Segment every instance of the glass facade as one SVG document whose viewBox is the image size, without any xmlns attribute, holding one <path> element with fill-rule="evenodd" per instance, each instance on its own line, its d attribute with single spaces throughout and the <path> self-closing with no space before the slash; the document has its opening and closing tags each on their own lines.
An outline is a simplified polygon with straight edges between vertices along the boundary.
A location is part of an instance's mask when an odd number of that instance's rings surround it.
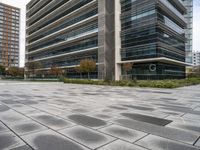
<svg viewBox="0 0 200 150">
<path fill-rule="evenodd" d="M 122 61 L 144 60 L 144 63 L 135 63 L 131 74 L 135 76 L 139 79 L 150 79 L 181 78 L 185 77 L 185 67 L 178 64 L 164 63 L 153 61 L 150 63 L 145 63 L 145 59 L 162 58 L 166 58 L 185 63 L 185 30 L 186 26 L 184 16 L 184 10 L 182 10 L 175 5 L 172 0 L 161 0 L 157 3 L 156 1 L 125 0 L 121 0 L 121 24 L 122 28 L 121 35 L 121 57 Z M 152 72 L 150 69 L 153 63 L 156 69 Z M 183 19 L 180 21 L 176 18 Z"/>
<path fill-rule="evenodd" d="M 68 0 L 54 1 L 49 2 L 48 0 L 43 0 L 45 1 L 33 2 L 31 1 L 27 6 L 27 23 L 26 56 L 26 62 L 37 62 L 41 63 L 42 68 L 41 68 L 44 72 L 51 68 L 51 67 L 55 65 L 65 70 L 70 77 L 80 78 L 80 74 L 76 71 L 75 67 L 80 64 L 80 61 L 84 59 L 91 59 L 98 63 L 98 19 L 97 15 L 98 13 L 97 2 L 94 0 L 74 0 L 73 2 Z M 92 73 L 92 77 L 97 77 L 97 71 Z M 49 14 L 55 14 L 50 16 Z M 39 29 L 42 32 L 38 32 Z M 45 18 L 48 17 L 48 19 Z"/>
<path fill-rule="evenodd" d="M 123 69 L 123 63 L 133 62 L 134 66 L 129 73 L 139 79 L 154 79 L 181 78 L 185 78 L 185 64 L 187 49 L 186 41 L 188 40 L 186 31 L 188 22 L 187 21 L 186 14 L 189 12 L 184 5 L 184 1 L 170 0 L 82 0 L 63 0 L 59 1 L 39 0 L 32 0 L 27 6 L 27 15 L 26 62 L 40 62 L 42 65 L 42 70 L 46 70 L 50 69 L 52 65 L 56 65 L 67 70 L 72 78 L 82 76 L 76 72 L 75 67 L 79 64 L 82 59 L 89 58 L 97 61 L 97 70 L 93 72 L 93 76 L 102 79 L 108 78 L 113 80 L 114 76 L 117 81 L 119 76 L 126 74 Z"/>
<path fill-rule="evenodd" d="M 76 52 L 77 51 L 90 49 L 95 48 L 98 46 L 98 41 L 97 37 L 93 37 L 88 39 L 83 40 L 78 43 L 67 44 L 67 45 L 62 47 L 58 49 L 50 49 L 47 51 L 42 51 L 40 52 L 29 56 L 28 60 L 31 61 L 36 59 L 40 59 L 49 57 L 58 55 L 65 54 L 72 52 Z"/>
<path fill-rule="evenodd" d="M 157 80 L 174 79 L 179 79 L 184 77 L 185 75 L 185 67 L 183 66 L 177 66 L 165 63 L 155 62 L 151 62 L 153 63 L 142 63 L 133 65 L 133 69 L 132 70 L 128 72 L 129 76 L 131 75 L 132 79 L 146 80 L 148 79 L 153 80 Z M 125 74 L 126 72 L 123 70 L 122 72 Z"/>
<path fill-rule="evenodd" d="M 65 11 L 61 11 L 61 13 L 55 15 L 51 18 L 49 18 L 46 20 L 41 22 L 38 27 L 35 28 L 31 31 L 27 33 L 30 34 L 31 34 L 42 28 L 43 28 L 48 25 L 54 22 L 67 15 L 68 15 L 73 12 L 87 4 L 93 0 L 82 0 L 84 1 L 80 1 L 77 3 L 70 4 L 72 5 L 69 7 L 65 7 L 67 8 L 63 10 Z M 39 20 L 41 20 L 46 17 L 47 17 L 48 13 L 47 12 L 46 16 L 45 16 L 41 19 Z M 29 26 L 35 25 L 33 24 L 35 23 L 29 24 L 28 22 Z M 56 10 L 51 10 L 51 12 L 54 11 Z M 58 10 L 59 8 L 59 7 L 57 8 Z M 61 7 L 63 6 L 59 6 Z"/>
<path fill-rule="evenodd" d="M 63 22 L 58 26 L 57 27 L 53 27 L 52 29 L 45 32 L 39 33 L 32 39 L 28 41 L 31 43 L 35 41 L 39 40 L 44 37 L 56 32 L 60 30 L 70 26 L 71 25 L 75 24 L 86 19 L 95 15 L 99 12 L 97 11 L 99 10 L 95 9 L 94 10 L 87 12 L 75 18 L 73 18 L 69 20 L 67 20 Z"/>
</svg>

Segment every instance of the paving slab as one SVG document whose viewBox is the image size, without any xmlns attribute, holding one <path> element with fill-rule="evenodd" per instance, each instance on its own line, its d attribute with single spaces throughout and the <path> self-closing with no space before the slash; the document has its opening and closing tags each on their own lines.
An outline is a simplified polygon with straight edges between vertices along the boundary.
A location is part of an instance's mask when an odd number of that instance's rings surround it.
<svg viewBox="0 0 200 150">
<path fill-rule="evenodd" d="M 5 150 L 21 146 L 25 144 L 22 140 L 17 137 L 11 132 L 7 132 L 5 133 L 1 133 L 0 136 L 0 148 L 1 150 Z"/>
<path fill-rule="evenodd" d="M 0 112 L 5 112 L 9 110 L 10 108 L 8 106 L 4 105 L 1 105 L 0 103 Z"/>
<path fill-rule="evenodd" d="M 129 128 L 127 128 L 117 125 L 110 125 L 110 126 L 103 128 L 98 131 L 100 131 L 109 135 L 113 136 L 122 140 L 124 140 L 132 143 L 142 138 L 148 134 L 140 131 L 134 130 L 133 130 Z"/>
<path fill-rule="evenodd" d="M 133 120 L 125 119 L 116 119 L 118 120 L 114 120 L 113 122 L 122 126 L 137 130 L 148 133 L 159 136 L 175 140 L 187 143 L 193 145 L 196 140 L 198 139 L 199 135 L 199 134 L 178 129 L 168 127 L 164 127 L 151 124 L 143 122 Z"/>
<path fill-rule="evenodd" d="M 15 111 L 10 109 L 11 110 L 5 111 L 7 112 L 0 113 L 0 120 L 5 123 L 9 125 L 10 124 L 15 124 L 16 122 L 28 120 L 30 119 L 25 116 Z"/>
<path fill-rule="evenodd" d="M 130 105 L 122 105 L 125 107 L 134 109 L 138 110 L 149 111 L 154 111 L 156 109 L 142 106 Z"/>
<path fill-rule="evenodd" d="M 104 113 L 99 112 L 91 114 L 92 117 L 104 120 L 107 120 L 105 121 L 113 119 L 113 114 L 109 113 L 111 114 L 107 113 Z"/>
<path fill-rule="evenodd" d="M 31 120 L 29 121 L 21 122 L 16 124 L 12 126 L 9 127 L 17 134 L 21 136 L 26 134 L 30 134 L 36 132 L 43 131 L 41 130 L 45 130 L 49 129 L 47 128 L 44 126 L 43 126 L 40 124 Z"/>
<path fill-rule="evenodd" d="M 0 133 L 3 132 L 9 131 L 8 130 L 8 129 L 1 121 L 0 124 Z"/>
<path fill-rule="evenodd" d="M 72 115 L 68 116 L 69 119 L 78 124 L 82 125 L 96 128 L 104 126 L 108 125 L 107 124 L 105 121 L 100 119 L 88 116 L 80 114 L 74 114 L 76 115 Z"/>
<path fill-rule="evenodd" d="M 200 150 L 200 139 L 198 139 L 198 140 L 195 144 L 195 146 L 199 147 Z"/>
<path fill-rule="evenodd" d="M 200 115 L 188 113 L 185 114 L 181 117 L 188 119 L 195 120 L 199 120 Z"/>
<path fill-rule="evenodd" d="M 110 145 L 107 145 L 97 150 L 148 150 L 145 148 L 141 147 L 137 145 L 131 144 L 130 143 L 119 140 L 118 140 L 114 142 L 109 144 Z"/>
<path fill-rule="evenodd" d="M 149 149 L 156 150 L 199 150 L 198 148 L 190 145 L 185 144 L 164 138 L 163 138 L 156 136 L 152 135 L 148 135 L 148 136 L 144 138 L 137 142 L 136 143 L 136 144 L 140 145 Z"/>
<path fill-rule="evenodd" d="M 105 134 L 103 134 L 99 132 L 82 126 L 76 126 L 74 127 L 58 131 L 60 132 L 60 133 L 65 135 L 70 138 L 88 147 L 92 149 L 95 149 L 102 146 L 107 144 L 116 139 L 112 137 Z"/>
<path fill-rule="evenodd" d="M 168 127 L 180 129 L 185 130 L 191 131 L 195 132 L 200 133 L 200 128 L 199 123 L 191 122 L 174 122 L 172 123 L 166 126 L 168 126 Z"/>
<path fill-rule="evenodd" d="M 24 136 L 21 137 L 32 147 L 37 150 L 86 150 L 88 149 L 75 142 L 53 131 L 49 130 L 45 131 L 44 131 L 37 133 L 31 134 Z"/>
<path fill-rule="evenodd" d="M 33 115 L 30 117 L 37 121 L 46 126 L 55 130 L 59 130 L 67 127 L 73 126 L 74 124 L 70 122 L 52 115 L 44 113 L 41 113 Z"/>
<path fill-rule="evenodd" d="M 164 119 L 150 116 L 144 115 L 133 113 L 122 113 L 121 115 L 126 117 L 130 119 L 144 122 L 157 125 L 162 126 L 164 126 L 172 122 L 171 120 Z"/>
<path fill-rule="evenodd" d="M 2 148 L 0 149 L 27 150 L 31 149 L 36 150 L 60 150 L 65 149 L 75 150 L 90 149 L 123 150 L 166 149 L 165 145 L 169 145 L 170 150 L 183 149 L 199 148 L 200 143 L 199 139 L 200 135 L 200 95 L 199 93 L 200 85 L 175 89 L 132 88 L 126 87 L 119 87 L 84 85 L 68 84 L 48 82 L 36 82 L 4 81 L 0 80 L 0 136 L 5 135 L 0 141 Z M 145 147 L 138 142 L 144 142 Z M 5 136 L 7 133 L 8 138 Z"/>
<path fill-rule="evenodd" d="M 24 146 L 20 146 L 15 148 L 9 149 L 12 150 L 31 150 L 33 149 L 26 145 L 22 145 Z"/>
</svg>

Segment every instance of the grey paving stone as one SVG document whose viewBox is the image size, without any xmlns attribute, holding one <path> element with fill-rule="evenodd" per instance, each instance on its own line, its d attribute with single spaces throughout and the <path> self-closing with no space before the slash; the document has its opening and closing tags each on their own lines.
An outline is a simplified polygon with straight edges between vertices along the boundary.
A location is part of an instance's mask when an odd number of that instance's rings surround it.
<svg viewBox="0 0 200 150">
<path fill-rule="evenodd" d="M 194 144 L 194 143 L 197 139 L 199 136 L 199 134 L 189 132 L 182 130 L 177 129 L 168 127 L 164 127 L 151 124 L 143 122 L 126 119 L 116 119 L 118 120 L 114 120 L 113 122 L 122 126 L 137 130 L 141 131 L 155 135 L 171 139 L 183 142 L 190 144 Z"/>
<path fill-rule="evenodd" d="M 158 118 L 165 118 L 170 115 L 163 113 L 162 112 L 158 113 L 155 111 L 150 112 L 150 111 L 135 110 L 133 111 L 134 110 L 130 111 L 124 111 L 123 113 L 132 113 L 144 115 Z M 122 116 L 120 113 L 120 117 Z M 119 112 L 121 113 L 123 112 Z"/>
<path fill-rule="evenodd" d="M 183 116 L 182 117 L 178 116 L 169 116 L 164 119 L 174 120 L 172 121 L 174 122 L 170 124 L 176 123 L 180 123 L 185 124 L 190 123 L 194 125 L 199 125 L 200 124 L 200 120 L 191 118 L 187 118 Z"/>
<path fill-rule="evenodd" d="M 9 149 L 23 145 L 25 144 L 17 137 L 12 133 L 11 132 L 7 132 L 5 133 L 1 133 L 0 136 L 0 150 L 4 150 Z"/>
<path fill-rule="evenodd" d="M 25 122 L 21 122 L 14 125 L 10 127 L 16 134 L 20 135 L 29 134 L 34 132 L 38 132 L 43 130 L 47 130 L 47 128 L 41 125 L 40 124 L 33 121 L 27 121 Z"/>
<path fill-rule="evenodd" d="M 181 117 L 188 119 L 195 120 L 199 120 L 200 115 L 192 114 L 188 113 L 183 116 Z"/>
<path fill-rule="evenodd" d="M 7 127 L 2 123 L 0 121 L 0 133 L 3 132 L 4 132 L 8 131 Z"/>
<path fill-rule="evenodd" d="M 54 116 L 43 113 L 39 114 L 33 115 L 31 117 L 37 121 L 50 128 L 57 130 L 72 126 L 74 125 L 74 124 L 70 122 Z"/>
<path fill-rule="evenodd" d="M 105 121 L 92 117 L 84 115 L 78 114 L 74 114 L 76 115 L 72 115 L 68 116 L 68 118 L 78 124 L 91 127 L 99 127 L 107 125 L 107 123 Z"/>
<path fill-rule="evenodd" d="M 157 125 L 164 126 L 172 122 L 171 120 L 164 119 L 150 116 L 144 115 L 133 113 L 122 113 L 121 115 L 129 118 L 130 119 L 131 119 L 144 122 Z"/>
<path fill-rule="evenodd" d="M 8 106 L 2 105 L 0 103 L 0 112 L 5 112 L 9 110 L 10 108 Z"/>
<path fill-rule="evenodd" d="M 150 135 L 146 137 L 135 143 L 139 145 L 140 145 L 149 149 L 156 150 L 199 150 L 199 149 L 193 146 L 189 145 L 174 141 L 175 140 L 171 140 L 167 139 L 152 135 Z"/>
<path fill-rule="evenodd" d="M 86 150 L 88 149 L 84 147 L 77 143 L 76 143 L 69 139 L 57 133 L 50 130 L 49 130 L 41 132 L 32 134 L 31 134 L 24 136 L 21 137 L 30 145 L 35 149 L 40 150 Z"/>
<path fill-rule="evenodd" d="M 163 107 L 159 107 L 166 110 L 170 110 L 184 113 L 188 113 L 198 115 L 200 115 L 200 111 L 196 111 L 188 108 L 188 109 L 178 107 L 174 107 L 164 106 L 166 107 L 162 106 Z"/>
<path fill-rule="evenodd" d="M 176 141 L 192 145 L 193 144 L 199 145 L 198 137 L 200 136 L 199 132 L 200 122 L 199 118 L 200 116 L 199 106 L 200 102 L 199 91 L 200 85 L 196 86 L 169 90 L 165 89 L 116 87 L 102 86 L 80 85 L 57 83 L 51 83 L 4 81 L 0 81 L 0 108 L 0 121 L 10 128 L 16 127 L 17 125 L 27 123 L 37 122 L 49 128 L 58 132 L 61 130 L 71 128 L 78 124 L 86 127 L 88 131 L 87 135 L 92 138 L 90 130 L 98 132 L 104 136 L 110 136 L 122 139 L 126 144 L 130 145 L 129 150 L 133 150 L 139 148 L 135 145 L 129 142 L 135 142 L 137 136 L 132 138 L 131 134 L 126 130 L 120 129 L 123 128 L 133 131 L 141 132 L 146 134 L 150 133 L 157 136 L 169 139 L 177 143 Z M 37 144 L 40 149 L 49 149 L 49 144 L 53 149 L 57 149 L 54 139 L 59 144 L 58 148 L 62 149 L 61 145 L 66 143 L 71 144 L 71 140 L 68 139 L 66 135 L 62 136 L 56 133 L 50 134 L 51 136 L 46 136 L 47 130 L 39 130 L 37 127 L 30 125 L 30 128 L 22 127 L 21 130 L 19 126 L 15 131 L 16 134 L 18 130 L 26 133 L 18 133 L 22 138 L 26 137 L 30 137 L 33 146 Z M 101 147 L 102 148 L 113 144 L 114 150 L 118 149 L 122 150 L 128 147 L 121 148 L 120 140 L 115 141 Z M 159 126 L 164 124 L 156 121 L 155 118 L 174 121 L 164 126 Z M 10 132 L 4 125 L 0 126 L 0 135 Z M 30 135 L 40 134 L 40 137 L 34 142 L 35 137 Z M 23 149 L 24 143 L 16 147 L 16 149 Z M 109 128 L 111 124 L 114 126 L 119 126 L 122 128 L 118 129 L 114 127 L 110 129 Z M 143 115 L 139 117 L 131 115 L 132 113 Z M 72 149 L 76 149 L 73 144 L 76 146 L 76 142 L 72 142 Z M 109 129 L 107 132 L 99 131 L 105 129 Z M 67 125 L 63 122 L 68 122 L 73 125 Z M 121 115 L 121 113 L 126 114 L 126 117 Z M 127 121 L 118 122 L 122 119 Z M 63 142 L 63 138 L 68 140 Z M 49 142 L 41 141 L 45 139 Z M 7 146 L 6 150 L 11 149 Z M 73 115 L 72 119 L 68 118 Z M 162 142 L 162 139 L 157 140 Z M 86 146 L 89 143 L 85 142 Z M 37 116 L 39 118 L 33 118 Z M 139 122 L 138 120 L 142 118 Z M 78 145 L 83 145 L 79 143 Z"/>
<path fill-rule="evenodd" d="M 165 104 L 157 104 L 157 105 L 165 107 L 174 108 L 174 110 L 178 109 L 179 110 L 192 111 L 192 108 L 183 106 L 182 105 L 180 106 L 177 105 L 177 103 L 173 104 L 175 103 L 170 104 L 169 103 Z M 173 109 L 172 108 L 172 110 L 173 110 Z"/>
<path fill-rule="evenodd" d="M 86 113 L 90 111 L 82 108 L 76 108 L 71 110 L 71 111 L 75 113 Z"/>
<path fill-rule="evenodd" d="M 163 113 L 167 115 L 168 116 L 181 116 L 185 113 L 176 112 L 169 110 L 161 110 L 159 109 L 153 112 L 159 114 Z M 169 120 L 170 120 L 170 119 L 169 118 Z"/>
<path fill-rule="evenodd" d="M 119 139 L 127 141 L 132 143 L 138 140 L 147 135 L 148 134 L 140 131 L 138 131 L 134 130 L 120 126 L 116 125 L 110 125 L 110 126 L 100 129 L 100 131 L 113 136 L 119 138 Z"/>
<path fill-rule="evenodd" d="M 195 146 L 199 147 L 200 149 L 200 138 L 195 144 Z"/>
<path fill-rule="evenodd" d="M 150 111 L 154 111 L 156 109 L 152 108 L 140 106 L 130 105 L 121 105 L 125 107 L 134 109 L 139 110 Z"/>
<path fill-rule="evenodd" d="M 193 122 L 191 123 L 183 122 L 185 123 L 181 122 L 173 122 L 172 124 L 168 125 L 168 127 L 181 129 L 186 130 L 192 131 L 195 132 L 200 133 L 200 127 L 198 122 L 198 124 Z"/>
<path fill-rule="evenodd" d="M 123 107 L 117 106 L 109 106 L 109 108 L 119 110 L 126 110 L 128 109 Z"/>
<path fill-rule="evenodd" d="M 95 149 L 110 142 L 114 140 L 115 138 L 109 136 L 88 128 L 81 126 L 76 126 L 74 127 L 58 131 L 61 133 L 82 144 L 92 149 Z"/>
<path fill-rule="evenodd" d="M 12 100 L 9 99 L 5 100 L 1 100 L 1 102 L 3 102 L 5 104 L 17 104 L 19 102 Z"/>
<path fill-rule="evenodd" d="M 199 107 L 197 107 L 193 110 L 200 111 L 200 105 Z"/>
<path fill-rule="evenodd" d="M 11 97 L 13 95 L 9 94 L 0 94 L 0 96 L 7 98 L 7 97 Z"/>
<path fill-rule="evenodd" d="M 172 92 L 168 92 L 160 91 L 153 91 L 153 93 L 164 94 L 170 94 L 168 95 L 172 94 Z M 174 100 L 172 99 L 170 98 L 170 100 Z M 168 99 L 169 99 L 169 98 L 168 97 Z"/>
<path fill-rule="evenodd" d="M 31 105 L 38 104 L 38 102 L 31 100 L 20 100 L 17 102 L 27 105 Z"/>
<path fill-rule="evenodd" d="M 75 104 L 76 102 L 71 101 L 67 100 L 56 100 L 57 102 L 63 104 L 67 105 L 71 104 Z"/>
<path fill-rule="evenodd" d="M 112 114 L 107 114 L 99 113 L 95 113 L 97 114 L 92 114 L 93 117 L 105 120 L 109 120 L 114 117 L 110 115 Z"/>
<path fill-rule="evenodd" d="M 165 97 L 161 97 L 163 98 L 159 98 L 162 100 L 173 101 L 175 101 L 179 99 Z"/>
<path fill-rule="evenodd" d="M 144 148 L 136 145 L 132 144 L 119 140 L 118 140 L 116 141 L 115 141 L 110 144 L 103 147 L 97 150 L 148 150 Z"/>
<path fill-rule="evenodd" d="M 11 124 L 21 121 L 28 120 L 28 118 L 21 114 L 16 112 L 17 111 L 11 110 L 1 113 L 0 114 L 0 120 L 7 124 Z"/>
<path fill-rule="evenodd" d="M 15 110 L 24 114 L 25 114 L 29 111 L 36 111 L 36 109 L 26 105 L 22 104 L 17 104 L 10 106 L 10 107 Z"/>
<path fill-rule="evenodd" d="M 22 145 L 24 146 L 20 146 L 15 148 L 9 149 L 12 150 L 31 150 L 33 149 L 26 145 Z"/>
</svg>

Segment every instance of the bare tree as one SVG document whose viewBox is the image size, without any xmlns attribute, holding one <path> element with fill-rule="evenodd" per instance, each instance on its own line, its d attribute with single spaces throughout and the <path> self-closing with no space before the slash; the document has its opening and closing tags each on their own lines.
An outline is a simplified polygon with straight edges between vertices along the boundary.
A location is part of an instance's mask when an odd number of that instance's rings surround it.
<svg viewBox="0 0 200 150">
<path fill-rule="evenodd" d="M 94 60 L 88 59 L 84 59 L 86 60 L 82 60 L 80 63 L 80 71 L 83 73 L 87 73 L 88 75 L 88 79 L 90 79 L 90 73 L 96 70 L 96 62 Z"/>
<path fill-rule="evenodd" d="M 24 75 L 24 68 L 13 67 L 9 67 L 7 71 L 6 70 L 8 76 L 9 75 L 15 77 L 23 77 Z"/>
<path fill-rule="evenodd" d="M 80 78 L 82 78 L 82 73 L 80 67 L 81 66 L 77 66 L 76 68 L 75 66 L 75 71 L 80 74 Z"/>
<path fill-rule="evenodd" d="M 37 70 L 41 68 L 42 68 L 42 66 L 40 62 L 28 62 L 28 64 L 27 62 L 25 66 L 27 67 L 28 71 L 29 72 L 33 74 L 34 75 L 35 75 L 37 74 Z"/>
<path fill-rule="evenodd" d="M 128 76 L 128 72 L 132 70 L 133 66 L 133 63 L 125 63 L 124 65 L 123 63 L 123 68 L 125 72 L 126 80 L 129 78 L 126 76 Z"/>
<path fill-rule="evenodd" d="M 63 70 L 56 65 L 53 65 L 49 71 L 49 74 L 55 76 L 55 77 L 59 77 L 63 75 Z"/>
<path fill-rule="evenodd" d="M 192 72 L 193 76 L 198 77 L 200 77 L 200 65 L 198 66 L 194 66 L 192 70 Z"/>
</svg>

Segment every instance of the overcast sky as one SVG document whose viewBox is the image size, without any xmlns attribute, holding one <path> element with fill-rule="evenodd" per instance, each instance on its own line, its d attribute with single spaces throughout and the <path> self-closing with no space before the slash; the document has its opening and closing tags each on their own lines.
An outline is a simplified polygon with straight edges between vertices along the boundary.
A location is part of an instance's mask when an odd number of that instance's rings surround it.
<svg viewBox="0 0 200 150">
<path fill-rule="evenodd" d="M 24 65 L 25 45 L 25 8 L 26 4 L 31 0 L 0 0 L 0 2 L 12 5 L 16 7 L 22 8 L 21 9 L 21 22 L 20 29 L 21 27 L 20 35 L 21 33 L 20 42 L 20 66 L 22 66 Z M 196 51 L 200 51 L 200 0 L 194 0 L 194 22 L 193 27 L 194 29 L 193 34 L 193 50 Z"/>
</svg>

